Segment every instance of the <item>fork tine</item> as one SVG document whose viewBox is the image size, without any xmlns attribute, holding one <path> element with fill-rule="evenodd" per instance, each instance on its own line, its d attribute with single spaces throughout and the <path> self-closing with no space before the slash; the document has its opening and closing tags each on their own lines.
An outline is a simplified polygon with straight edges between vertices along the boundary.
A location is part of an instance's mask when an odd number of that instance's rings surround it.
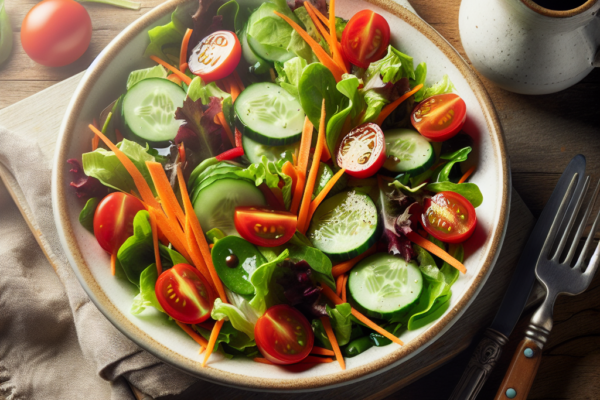
<svg viewBox="0 0 600 400">
<path fill-rule="evenodd" d="M 600 179 L 590 200 L 590 202 L 581 221 L 577 231 L 573 239 L 573 242 L 570 249 L 568 254 L 564 262 L 564 263 L 569 266 L 576 252 L 579 241 L 582 236 L 594 207 L 598 194 L 600 190 Z M 586 254 L 588 248 L 584 246 L 584 251 L 582 251 L 582 254 Z M 589 176 L 585 183 L 587 184 L 589 181 Z M 592 232 L 592 237 L 594 236 Z"/>
<path fill-rule="evenodd" d="M 589 186 L 590 178 L 591 177 L 587 176 L 582 189 L 575 203 L 574 208 L 571 212 L 570 217 L 568 213 L 569 209 L 567 210 L 567 214 L 565 218 L 569 216 L 567 224 L 564 230 L 559 244 L 552 260 L 559 263 L 562 253 L 578 215 Z M 585 221 L 587 221 L 587 217 L 584 217 Z M 579 228 L 577 232 L 579 234 Z M 575 239 L 577 242 L 578 238 Z M 585 225 L 585 222 L 582 224 Z"/>
<path fill-rule="evenodd" d="M 542 257 L 549 258 L 549 253 L 556 238 L 558 230 L 564 217 L 565 212 L 568 205 L 572 196 L 573 192 L 577 182 L 578 174 L 574 174 L 572 179 L 562 200 L 557 213 L 553 221 L 551 228 L 545 241 L 542 249 L 540 254 L 540 258 Z"/>
<path fill-rule="evenodd" d="M 600 211 L 596 217 L 588 237 L 585 243 L 582 251 L 574 268 L 575 269 L 581 269 L 585 261 L 585 257 L 593 241 L 595 234 L 597 230 L 600 219 Z M 598 261 L 597 257 L 593 257 L 592 261 L 596 262 L 596 266 L 591 262 L 587 269 L 586 268 L 586 273 L 591 270 L 596 270 Z M 597 256 L 598 250 L 594 254 L 594 256 Z"/>
</svg>

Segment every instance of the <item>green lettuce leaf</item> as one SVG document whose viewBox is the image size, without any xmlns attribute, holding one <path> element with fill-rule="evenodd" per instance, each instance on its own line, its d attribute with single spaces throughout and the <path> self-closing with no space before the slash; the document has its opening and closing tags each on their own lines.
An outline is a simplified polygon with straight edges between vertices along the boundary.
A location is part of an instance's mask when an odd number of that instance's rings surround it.
<svg viewBox="0 0 600 400">
<path fill-rule="evenodd" d="M 440 158 L 442 160 L 447 160 L 447 163 L 439 167 L 439 171 L 435 170 L 433 176 L 435 177 L 434 182 L 445 182 L 450 180 L 449 177 L 453 166 L 457 163 L 463 162 L 467 160 L 469 154 L 473 149 L 469 146 L 468 146 L 451 153 L 441 155 Z"/>
<path fill-rule="evenodd" d="M 220 89 L 216 84 L 216 82 L 212 82 L 208 84 L 204 83 L 200 77 L 196 76 L 191 82 L 187 92 L 188 95 L 194 102 L 201 98 L 202 104 L 206 106 L 210 104 L 210 97 L 216 97 L 221 99 L 221 103 L 224 114 L 229 125 L 233 127 L 233 102 L 230 94 Z"/>
<path fill-rule="evenodd" d="M 263 3 L 251 16 L 248 22 L 247 31 L 248 39 L 252 44 L 252 41 L 256 41 L 276 59 L 283 61 L 293 57 L 294 53 L 288 50 L 292 36 L 293 29 L 288 23 L 273 12 L 275 10 L 293 19 L 298 23 L 300 22 L 287 5 L 283 7 L 280 0 L 273 0 L 275 1 Z"/>
<path fill-rule="evenodd" d="M 144 269 L 140 275 L 140 291 L 134 298 L 130 311 L 131 314 L 137 315 L 144 311 L 147 307 L 151 306 L 164 313 L 164 311 L 157 299 L 155 291 L 155 287 L 158 276 L 156 264 L 152 263 L 145 269 Z"/>
<path fill-rule="evenodd" d="M 179 65 L 179 58 L 181 45 L 185 33 L 187 29 L 192 27 L 191 15 L 184 9 L 177 8 L 171 15 L 171 22 L 165 25 L 155 27 L 148 31 L 150 43 L 146 49 L 144 55 L 146 57 L 153 55 L 158 57 L 172 65 Z"/>
<path fill-rule="evenodd" d="M 284 180 L 284 185 L 281 189 L 286 209 L 290 208 L 292 193 L 291 195 L 292 178 L 282 172 L 281 168 L 285 160 L 276 163 L 268 160 L 266 156 L 262 156 L 261 162 L 252 164 L 245 169 L 231 172 L 240 177 L 248 179 L 255 182 L 256 187 L 264 183 L 270 188 L 279 188 L 279 182 L 280 178 Z"/>
<path fill-rule="evenodd" d="M 308 43 L 301 37 L 299 33 L 293 30 L 287 50 L 292 52 L 303 59 L 310 64 L 319 61 Z M 301 23 L 307 33 L 328 52 L 329 50 L 328 45 L 317 29 L 304 6 L 294 9 L 294 13 Z"/>
<path fill-rule="evenodd" d="M 355 75 L 344 75 L 342 80 L 336 84 L 337 91 L 344 96 L 340 109 L 328 120 L 326 131 L 326 141 L 330 154 L 335 154 L 336 147 L 339 140 L 339 136 L 347 117 L 349 116 L 354 119 L 361 113 L 365 105 L 362 97 L 359 93 L 358 88 L 361 82 Z M 336 162 L 335 156 L 332 161 Z"/>
<path fill-rule="evenodd" d="M 132 178 L 121 162 L 113 152 L 102 148 L 99 148 L 92 152 L 82 154 L 82 162 L 84 173 L 97 179 L 104 185 L 125 193 L 138 192 Z M 133 163 L 141 173 L 155 195 L 156 193 L 153 182 L 146 166 L 146 161 L 157 161 L 155 157 L 149 153 L 152 151 L 149 147 L 145 148 L 135 142 L 124 139 L 117 146 Z"/>
<path fill-rule="evenodd" d="M 242 311 L 237 307 L 231 304 L 223 303 L 220 298 L 217 298 L 214 303 L 212 312 L 211 313 L 211 317 L 216 320 L 220 320 L 225 319 L 231 322 L 233 328 L 244 333 L 252 340 L 254 340 L 254 328 L 255 324 L 249 321 Z"/>
<path fill-rule="evenodd" d="M 93 234 L 94 230 L 93 223 L 95 210 L 101 199 L 97 198 L 98 197 L 93 197 L 88 200 L 80 213 L 79 217 L 79 221 L 83 227 Z"/>
<path fill-rule="evenodd" d="M 434 95 L 444 94 L 447 93 L 451 93 L 455 88 L 451 81 L 449 79 L 448 75 L 444 75 L 442 79 L 430 87 L 424 90 L 422 94 L 422 98 L 420 99 L 425 99 Z"/>
<path fill-rule="evenodd" d="M 314 272 L 315 279 L 319 282 L 324 283 L 332 289 L 335 290 L 335 282 L 332 273 L 332 264 L 330 259 L 322 252 L 316 248 L 307 246 L 301 246 L 295 245 L 289 248 L 289 257 L 292 261 L 297 262 L 302 260 L 306 261 Z"/>
<path fill-rule="evenodd" d="M 222 25 L 222 29 L 233 31 L 239 33 L 243 28 L 245 22 L 247 21 L 248 17 L 246 8 L 240 7 L 236 0 L 230 0 L 219 7 L 217 11 L 217 15 L 223 16 Z"/>
<path fill-rule="evenodd" d="M 232 348 L 238 351 L 243 351 L 248 348 L 256 346 L 256 342 L 243 332 L 235 329 L 230 321 L 226 321 L 222 327 L 215 343 L 215 349 L 222 345 L 225 345 L 225 355 L 231 357 L 229 348 Z M 202 336 L 207 340 L 209 340 L 211 332 L 197 325 L 193 325 L 193 328 Z"/>
<path fill-rule="evenodd" d="M 342 303 L 344 304 L 339 304 L 332 308 L 326 305 L 326 310 L 330 318 L 330 321 L 336 337 L 339 346 L 342 346 L 346 344 L 350 341 L 352 330 L 352 325 L 351 312 L 352 308 L 349 303 Z"/>
<path fill-rule="evenodd" d="M 326 118 L 325 122 L 327 126 L 331 118 L 337 113 L 343 98 L 342 94 L 336 89 L 337 83 L 332 73 L 322 63 L 313 63 L 304 68 L 298 87 L 302 108 L 315 128 L 319 127 L 323 99 L 325 99 Z M 348 83 L 347 86 L 353 83 Z"/>
<path fill-rule="evenodd" d="M 272 286 L 276 279 L 273 278 L 277 268 L 277 264 L 289 257 L 289 251 L 286 249 L 275 259 L 264 264 L 257 268 L 250 277 L 250 281 L 255 288 L 255 294 L 249 303 L 255 309 L 259 315 L 263 315 L 266 310 L 271 306 L 278 303 L 277 297 L 274 289 Z"/>
<path fill-rule="evenodd" d="M 466 198 L 475 208 L 479 207 L 483 201 L 483 196 L 479 188 L 476 184 L 472 183 L 465 183 L 457 184 L 449 181 L 447 182 L 441 182 L 428 184 L 425 189 L 436 193 L 444 191 L 451 191 L 459 194 Z"/>
<path fill-rule="evenodd" d="M 150 78 L 167 78 L 167 72 L 165 68 L 161 64 L 153 67 L 149 68 L 132 71 L 129 75 L 126 86 L 127 90 L 128 90 L 136 84 L 142 80 Z"/>
<path fill-rule="evenodd" d="M 276 81 L 279 85 L 292 95 L 300 100 L 298 89 L 298 87 L 302 73 L 307 64 L 306 59 L 299 57 L 295 57 L 283 63 L 276 62 L 275 67 L 278 74 Z"/>
<path fill-rule="evenodd" d="M 400 181 L 396 180 L 395 181 L 389 184 L 389 186 L 394 186 L 395 188 L 405 192 L 414 193 L 415 193 L 422 189 L 426 184 L 427 183 L 422 183 L 416 187 L 412 188 L 403 184 Z"/>
<path fill-rule="evenodd" d="M 427 67 L 425 62 L 421 62 L 415 69 L 415 78 L 410 80 L 410 85 L 411 89 L 420 84 L 425 84 L 426 77 L 427 73 Z M 418 92 L 414 94 L 414 101 L 418 102 L 422 101 L 424 97 L 423 96 L 426 89 L 424 85 Z"/>
</svg>

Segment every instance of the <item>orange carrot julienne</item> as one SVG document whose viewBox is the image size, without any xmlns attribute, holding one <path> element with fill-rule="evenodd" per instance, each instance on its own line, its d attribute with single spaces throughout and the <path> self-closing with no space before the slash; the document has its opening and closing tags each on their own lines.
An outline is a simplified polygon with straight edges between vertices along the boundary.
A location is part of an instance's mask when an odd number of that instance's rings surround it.
<svg viewBox="0 0 600 400">
<path fill-rule="evenodd" d="M 111 274 L 114 276 L 116 273 L 116 269 L 117 253 L 113 254 L 111 254 Z"/>
<path fill-rule="evenodd" d="M 181 86 L 181 80 L 178 76 L 174 74 L 170 74 L 167 78 L 169 80 Z"/>
<path fill-rule="evenodd" d="M 324 25 L 328 27 L 329 25 L 329 21 L 326 16 L 325 16 L 315 7 L 309 2 L 304 2 L 305 6 L 307 5 L 306 3 L 311 7 L 317 17 L 321 20 Z"/>
<path fill-rule="evenodd" d="M 90 123 L 89 127 L 114 153 L 125 168 L 129 172 L 140 195 L 145 203 L 156 208 L 160 208 L 159 204 L 156 200 L 148 184 L 141 173 L 129 158 L 116 146 L 99 130 Z"/>
<path fill-rule="evenodd" d="M 179 62 L 180 66 L 187 63 L 187 55 L 189 43 L 190 38 L 192 34 L 193 30 L 188 28 L 185 33 L 184 37 L 183 38 L 182 44 L 180 52 L 180 58 Z M 182 69 L 181 72 L 185 72 L 185 69 Z M 187 69 L 187 64 L 186 66 Z"/>
<path fill-rule="evenodd" d="M 231 143 L 233 147 L 236 147 L 235 140 L 232 132 L 229 125 L 226 120 L 224 115 L 222 111 L 217 114 L 218 121 L 219 119 L 220 124 L 224 129 L 227 135 L 227 136 Z"/>
<path fill-rule="evenodd" d="M 460 262 L 445 251 L 427 239 L 423 238 L 418 234 L 414 232 L 409 232 L 406 236 L 409 240 L 433 254 L 440 258 L 464 274 L 467 272 L 466 267 Z"/>
<path fill-rule="evenodd" d="M 188 63 L 183 63 L 182 65 L 181 63 L 179 67 L 181 72 L 185 74 L 186 71 L 189 67 Z"/>
<path fill-rule="evenodd" d="M 239 86 L 237 81 L 236 80 L 233 76 L 234 75 L 231 75 L 227 77 L 227 78 L 223 80 L 225 85 L 229 88 L 230 93 L 232 97 L 232 101 L 234 104 L 236 100 L 242 90 Z"/>
<path fill-rule="evenodd" d="M 199 248 L 194 235 L 191 227 L 190 218 L 186 218 L 185 231 L 186 242 L 189 250 L 190 255 L 195 266 L 198 270 L 210 284 L 214 287 L 214 283 Z"/>
<path fill-rule="evenodd" d="M 378 325 L 373 322 L 362 314 L 353 308 L 352 308 L 351 312 L 358 320 L 372 329 L 379 333 L 383 336 L 400 345 L 404 344 L 400 339 Z M 322 285 L 322 293 L 330 300 L 335 304 L 343 304 L 343 301 L 326 285 Z"/>
<path fill-rule="evenodd" d="M 277 15 L 285 20 L 306 42 L 311 48 L 321 63 L 325 65 L 332 73 L 337 83 L 342 79 L 343 71 L 337 64 L 325 51 L 308 33 L 297 24 L 288 17 L 276 11 L 272 11 Z"/>
<path fill-rule="evenodd" d="M 336 358 L 342 369 L 342 370 L 346 370 L 344 359 L 341 353 L 337 340 L 330 323 L 329 317 L 325 316 L 320 318 L 325 331 L 327 335 L 333 350 Z"/>
<path fill-rule="evenodd" d="M 337 35 L 334 37 L 328 33 L 317 16 L 313 7 L 309 2 L 305 1 L 305 8 L 314 24 L 325 39 L 329 46 L 332 57 L 334 61 L 340 68 L 340 69 L 346 73 L 348 72 L 345 60 L 344 60 L 339 46 L 337 42 Z M 328 26 L 329 22 L 326 23 Z"/>
<path fill-rule="evenodd" d="M 342 168 L 329 180 L 324 188 L 319 193 L 311 203 L 309 209 L 307 219 L 309 221 L 311 220 L 314 213 L 320 204 L 344 173 L 345 169 Z M 327 146 L 323 146 L 324 148 Z"/>
<path fill-rule="evenodd" d="M 325 99 L 323 99 L 322 106 L 321 115 L 318 138 L 313 157 L 314 162 L 312 164 L 305 186 L 302 202 L 298 216 L 298 229 L 301 233 L 305 233 L 309 222 L 307 219 L 315 183 L 318 172 L 319 164 L 318 160 L 320 159 L 325 140 Z"/>
<path fill-rule="evenodd" d="M 315 346 L 313 346 L 313 349 L 312 349 L 310 354 L 320 355 L 327 356 L 333 356 L 336 354 L 331 350 Z"/>
<path fill-rule="evenodd" d="M 185 215 L 180 205 L 168 179 L 164 171 L 162 164 L 155 162 L 147 161 L 146 165 L 153 181 L 157 192 L 161 201 L 162 206 L 168 218 L 173 220 L 173 222 L 179 221 L 180 229 L 185 225 Z"/>
<path fill-rule="evenodd" d="M 183 330 L 195 341 L 203 347 L 207 347 L 208 343 L 204 338 L 197 333 L 190 327 L 189 326 L 178 321 L 175 321 L 179 327 Z"/>
<path fill-rule="evenodd" d="M 341 297 L 342 287 L 344 275 L 341 275 L 337 277 L 336 282 L 336 295 Z"/>
<path fill-rule="evenodd" d="M 342 285 L 342 294 L 341 298 L 344 303 L 348 302 L 347 301 L 347 284 L 349 277 L 348 273 L 342 276 L 344 276 L 344 279 Z"/>
<path fill-rule="evenodd" d="M 149 209 L 149 214 L 152 233 L 153 246 L 154 250 L 155 260 L 158 276 L 162 273 L 162 263 L 160 257 L 159 247 L 158 240 L 158 232 L 156 220 L 156 217 L 152 208 Z"/>
<path fill-rule="evenodd" d="M 276 364 L 270 361 L 265 358 L 260 357 L 257 357 L 253 358 L 253 361 L 259 363 L 270 365 L 276 365 Z"/>
<path fill-rule="evenodd" d="M 332 273 L 335 279 L 336 278 L 346 273 L 352 269 L 358 262 L 370 255 L 375 253 L 377 244 L 375 244 L 363 253 L 349 260 L 336 265 L 332 269 Z"/>
<path fill-rule="evenodd" d="M 226 303 L 228 302 L 222 283 L 214 267 L 209 247 L 200 224 L 195 215 L 194 209 L 191 203 L 181 168 L 178 165 L 177 169 L 177 173 L 181 194 L 183 200 L 185 212 L 190 221 L 191 227 L 211 277 L 212 277 L 212 281 L 222 301 Z"/>
<path fill-rule="evenodd" d="M 472 166 L 472 167 L 468 169 L 458 182 L 458 184 L 464 183 L 472 174 L 475 170 L 475 166 Z"/>
<path fill-rule="evenodd" d="M 203 368 L 206 364 L 208 360 L 214 349 L 214 346 L 222 326 L 225 321 L 224 319 L 216 322 L 211 333 L 208 344 L 207 343 L 205 357 L 202 363 Z"/>
<path fill-rule="evenodd" d="M 173 229 L 173 222 L 168 219 L 161 208 L 154 208 L 154 210 L 157 222 L 157 226 L 159 227 L 163 234 L 167 239 L 173 246 L 188 262 L 188 263 L 192 264 L 191 258 L 187 249 L 185 236 L 182 229 Z"/>
<path fill-rule="evenodd" d="M 287 161 L 282 167 L 282 172 L 287 175 L 292 179 L 292 182 L 291 193 L 294 193 L 296 186 L 298 182 L 298 174 L 296 169 L 291 162 Z"/>
<path fill-rule="evenodd" d="M 378 117 L 375 122 L 376 124 L 381 125 L 388 116 L 403 102 L 420 90 L 423 86 L 423 84 L 417 84 L 411 91 L 407 92 L 399 98 L 393 102 L 385 106 L 381 111 Z"/>
<path fill-rule="evenodd" d="M 310 150 L 312 138 L 312 133 L 314 128 L 308 117 L 305 117 L 305 120 L 302 133 L 297 165 L 298 177 L 298 181 L 292 199 L 292 204 L 289 211 L 297 215 L 300 205 L 305 185 L 306 175 L 306 171 L 310 154 Z"/>
<path fill-rule="evenodd" d="M 330 49 L 331 53 L 335 62 L 337 63 L 344 73 L 348 73 L 346 66 L 346 63 L 340 51 L 340 47 L 337 38 L 336 28 L 335 5 L 335 0 L 330 0 L 329 13 L 329 22 L 330 42 L 331 40 Z"/>
<path fill-rule="evenodd" d="M 186 153 L 185 149 L 184 142 L 181 142 L 178 147 L 178 150 L 180 158 L 180 162 L 183 164 L 185 164 L 186 160 Z"/>
<path fill-rule="evenodd" d="M 150 58 L 154 61 L 166 68 L 175 74 L 184 82 L 188 85 L 190 85 L 192 79 L 178 69 L 169 64 L 161 59 L 155 56 L 151 55 Z"/>
<path fill-rule="evenodd" d="M 235 69 L 232 75 L 236 84 L 237 84 L 240 93 L 245 90 L 245 86 L 242 81 L 239 75 Z"/>
</svg>

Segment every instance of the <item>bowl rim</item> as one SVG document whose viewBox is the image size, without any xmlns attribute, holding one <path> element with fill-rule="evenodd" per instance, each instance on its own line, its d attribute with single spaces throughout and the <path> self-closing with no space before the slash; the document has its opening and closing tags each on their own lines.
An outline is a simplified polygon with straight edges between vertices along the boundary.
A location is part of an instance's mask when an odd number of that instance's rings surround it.
<svg viewBox="0 0 600 400">
<path fill-rule="evenodd" d="M 171 0 L 159 5 L 136 20 L 115 37 L 90 66 L 77 88 L 68 107 L 60 129 L 53 166 L 52 183 L 52 199 L 54 216 L 62 246 L 79 281 L 90 298 L 107 319 L 120 331 L 135 343 L 161 360 L 194 376 L 216 383 L 248 390 L 273 391 L 301 391 L 318 390 L 339 386 L 370 377 L 387 370 L 417 354 L 449 329 L 467 309 L 483 286 L 495 263 L 506 231 L 510 198 L 510 176 L 508 159 L 503 132 L 493 104 L 481 80 L 449 42 L 417 15 L 392 0 L 363 0 L 388 12 L 410 24 L 434 44 L 449 59 L 465 78 L 479 103 L 494 147 L 499 150 L 502 181 L 500 190 L 502 194 L 499 220 L 490 233 L 490 246 L 484 257 L 484 262 L 471 284 L 456 304 L 420 336 L 380 358 L 359 367 L 321 376 L 286 379 L 265 379 L 225 371 L 209 366 L 199 369 L 198 364 L 162 345 L 127 319 L 111 302 L 93 277 L 80 249 L 70 222 L 65 182 L 67 171 L 62 160 L 66 159 L 67 145 L 73 137 L 76 120 L 84 102 L 105 67 L 122 48 L 127 43 L 158 19 L 175 10 L 178 5 L 187 3 L 194 0 Z"/>
</svg>

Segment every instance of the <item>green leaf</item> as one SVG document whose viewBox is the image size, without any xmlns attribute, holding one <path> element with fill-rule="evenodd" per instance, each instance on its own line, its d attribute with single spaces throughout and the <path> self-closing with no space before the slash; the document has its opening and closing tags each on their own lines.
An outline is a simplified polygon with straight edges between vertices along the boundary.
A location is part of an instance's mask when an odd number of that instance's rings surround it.
<svg viewBox="0 0 600 400">
<path fill-rule="evenodd" d="M 224 238 L 227 236 L 218 228 L 214 228 L 205 233 L 208 240 L 214 244 L 219 240 Z"/>
<path fill-rule="evenodd" d="M 425 189 L 436 193 L 444 191 L 451 191 L 459 194 L 466 198 L 475 208 L 479 207 L 483 201 L 483 196 L 479 188 L 476 184 L 472 183 L 465 183 L 457 184 L 448 181 L 444 182 L 432 183 L 426 186 Z"/>
<path fill-rule="evenodd" d="M 140 292 L 134 299 L 131 307 L 130 312 L 135 315 L 139 314 L 144 311 L 147 307 L 151 306 L 164 313 L 164 311 L 157 299 L 155 291 L 155 287 L 158 276 L 157 265 L 153 263 L 143 270 L 140 276 Z"/>
<path fill-rule="evenodd" d="M 427 73 L 427 67 L 425 62 L 421 62 L 415 69 L 415 78 L 410 80 L 410 85 L 411 89 L 420 84 L 425 84 L 426 77 Z M 414 94 L 414 98 L 415 102 L 419 102 L 423 100 L 423 95 L 426 89 L 424 85 L 418 92 Z"/>
<path fill-rule="evenodd" d="M 148 31 L 150 42 L 143 56 L 148 57 L 152 55 L 156 56 L 172 65 L 179 65 L 179 59 L 181 46 L 186 29 L 192 27 L 192 22 L 191 17 L 187 11 L 178 7 L 171 15 L 171 22 L 165 25 L 155 27 Z"/>
<path fill-rule="evenodd" d="M 364 103 L 362 98 L 359 93 L 358 89 L 360 82 L 356 76 L 352 75 L 345 75 L 343 80 L 337 83 L 336 87 L 338 92 L 347 98 L 342 105 L 342 108 L 329 119 L 326 130 L 326 141 L 330 154 L 335 154 L 336 147 L 340 138 L 339 137 L 347 117 L 356 118 L 364 108 Z M 333 157 L 334 163 L 337 158 Z"/>
<path fill-rule="evenodd" d="M 277 83 L 284 89 L 294 96 L 299 99 L 298 87 L 302 73 L 307 64 L 306 59 L 299 57 L 295 57 L 282 63 L 278 62 L 274 63 L 278 74 Z"/>
<path fill-rule="evenodd" d="M 314 247 L 314 246 L 306 236 L 302 233 L 298 231 L 297 230 L 295 234 L 294 235 L 290 240 L 289 244 L 299 246 L 303 246 Z"/>
<path fill-rule="evenodd" d="M 323 99 L 325 99 L 326 118 L 325 119 L 326 127 L 333 115 L 338 112 L 338 108 L 343 98 L 342 94 L 336 89 L 337 84 L 333 75 L 322 63 L 313 63 L 304 68 L 298 88 L 303 109 L 314 127 L 318 129 L 321 115 L 321 111 Z"/>
<path fill-rule="evenodd" d="M 297 262 L 302 260 L 306 261 L 314 272 L 316 280 L 327 285 L 332 289 L 335 290 L 335 282 L 332 273 L 332 264 L 330 259 L 322 252 L 315 247 L 301 246 L 292 246 L 289 250 L 289 257 L 292 261 Z"/>
<path fill-rule="evenodd" d="M 448 75 L 444 75 L 442 79 L 430 87 L 423 90 L 421 100 L 426 99 L 431 96 L 440 94 L 451 93 L 455 88 L 451 81 L 449 79 Z"/>
<path fill-rule="evenodd" d="M 458 270 L 446 262 L 445 261 L 440 269 L 440 271 L 444 277 L 445 282 L 449 285 L 453 285 L 458 278 L 460 274 Z M 464 260 L 464 249 L 462 244 L 450 244 L 448 250 L 449 254 L 457 260 L 462 263 Z"/>
<path fill-rule="evenodd" d="M 332 350 L 331 344 L 320 319 L 312 319 L 311 325 L 315 338 L 315 343 L 321 347 Z"/>
<path fill-rule="evenodd" d="M 350 341 L 352 330 L 352 322 L 351 315 L 352 308 L 349 303 L 343 303 L 335 306 L 335 308 L 331 308 L 326 304 L 326 310 L 330 318 L 330 321 L 339 346 L 342 346 L 346 344 Z"/>
<path fill-rule="evenodd" d="M 223 16 L 222 23 L 222 29 L 231 31 L 235 32 L 239 32 L 243 28 L 243 24 L 247 18 L 241 15 L 240 11 L 240 7 L 236 0 L 230 0 L 219 7 L 217 11 L 217 15 Z"/>
<path fill-rule="evenodd" d="M 76 0 L 79 2 L 87 2 L 105 4 L 114 6 L 120 8 L 134 10 L 140 10 L 141 6 L 141 3 L 133 1 L 127 0 Z"/>
<path fill-rule="evenodd" d="M 289 251 L 286 249 L 275 259 L 264 264 L 257 268 L 250 277 L 250 281 L 255 288 L 255 294 L 250 303 L 260 316 L 271 306 L 278 303 L 274 290 L 271 285 L 275 279 L 273 279 L 277 266 L 277 264 L 285 260 L 289 255 Z"/>
<path fill-rule="evenodd" d="M 413 188 L 407 186 L 403 184 L 400 181 L 396 180 L 394 182 L 390 183 L 389 182 L 389 186 L 393 186 L 397 189 L 411 193 L 415 193 L 417 192 L 427 185 L 427 183 L 421 183 L 420 185 Z"/>
<path fill-rule="evenodd" d="M 281 167 L 284 164 L 280 162 L 276 163 L 268 160 L 266 156 L 262 156 L 261 162 L 252 164 L 245 169 L 232 172 L 241 178 L 245 178 L 255 182 L 256 187 L 264 183 L 270 188 L 279 188 L 279 182 L 281 178 L 284 182 L 284 185 L 281 189 L 286 209 L 290 208 L 292 193 L 291 195 L 292 178 L 282 172 Z"/>
<path fill-rule="evenodd" d="M 449 162 L 444 165 L 439 168 L 441 168 L 435 180 L 437 182 L 444 182 L 449 181 L 449 176 L 452 168 L 456 163 L 463 162 L 467 160 L 469 154 L 473 149 L 469 146 L 468 146 L 448 154 L 444 154 L 440 156 L 440 160 L 448 160 Z M 436 176 L 435 172 L 433 176 Z"/>
<path fill-rule="evenodd" d="M 121 162 L 113 152 L 102 148 L 99 148 L 92 152 L 82 154 L 82 162 L 84 173 L 97 179 L 104 185 L 129 194 L 132 190 L 137 192 L 133 179 Z M 155 161 L 155 157 L 149 154 L 149 148 L 145 148 L 135 142 L 125 139 L 116 145 L 133 163 L 141 173 L 155 195 L 156 193 L 153 182 L 146 166 L 146 161 Z"/>
<path fill-rule="evenodd" d="M 159 65 L 149 68 L 132 71 L 129 75 L 126 86 L 127 91 L 136 84 L 141 81 L 145 79 L 152 78 L 162 78 L 166 79 L 168 75 L 166 70 L 162 65 Z"/>
<path fill-rule="evenodd" d="M 223 324 L 215 343 L 215 350 L 221 343 L 236 350 L 241 351 L 247 348 L 256 346 L 255 341 L 249 337 L 245 333 L 234 328 L 231 322 L 228 321 Z M 209 340 L 211 332 L 197 325 L 193 325 L 193 328 L 202 336 L 206 339 Z"/>
<path fill-rule="evenodd" d="M 317 185 L 314 187 L 313 192 L 312 199 L 314 199 L 325 187 L 329 181 L 334 175 L 331 169 L 327 164 L 320 162 L 319 167 L 317 174 L 316 181 Z"/>
<path fill-rule="evenodd" d="M 195 76 L 191 82 L 187 92 L 189 98 L 195 102 L 200 98 L 203 105 L 210 105 L 210 97 L 216 97 L 220 99 L 224 114 L 228 123 L 233 127 L 233 102 L 230 94 L 220 89 L 216 84 L 216 82 L 212 82 L 206 85 L 199 76 Z"/>
<path fill-rule="evenodd" d="M 98 197 L 93 197 L 88 200 L 80 213 L 79 217 L 79 221 L 83 227 L 93 234 L 94 234 L 94 230 L 93 223 L 95 210 L 101 199 L 97 198 Z"/>
<path fill-rule="evenodd" d="M 266 50 L 272 55 L 278 54 L 281 62 L 293 57 L 294 54 L 287 49 L 292 37 L 293 28 L 284 20 L 272 12 L 275 10 L 299 22 L 297 18 L 292 12 L 286 4 L 285 8 L 280 6 L 281 1 L 273 2 L 265 2 L 252 14 L 249 20 L 247 28 L 247 35 L 250 43 L 256 40 Z"/>
<path fill-rule="evenodd" d="M 252 340 L 254 340 L 254 323 L 250 322 L 241 310 L 232 304 L 223 303 L 220 298 L 217 298 L 214 303 L 212 312 L 211 313 L 211 317 L 216 320 L 226 319 L 231 322 L 233 328 L 244 333 Z"/>
<path fill-rule="evenodd" d="M 12 51 L 13 43 L 13 34 L 9 16 L 7 14 L 5 9 L 4 0 L 0 0 L 0 65 L 2 65 L 9 57 Z"/>
</svg>

